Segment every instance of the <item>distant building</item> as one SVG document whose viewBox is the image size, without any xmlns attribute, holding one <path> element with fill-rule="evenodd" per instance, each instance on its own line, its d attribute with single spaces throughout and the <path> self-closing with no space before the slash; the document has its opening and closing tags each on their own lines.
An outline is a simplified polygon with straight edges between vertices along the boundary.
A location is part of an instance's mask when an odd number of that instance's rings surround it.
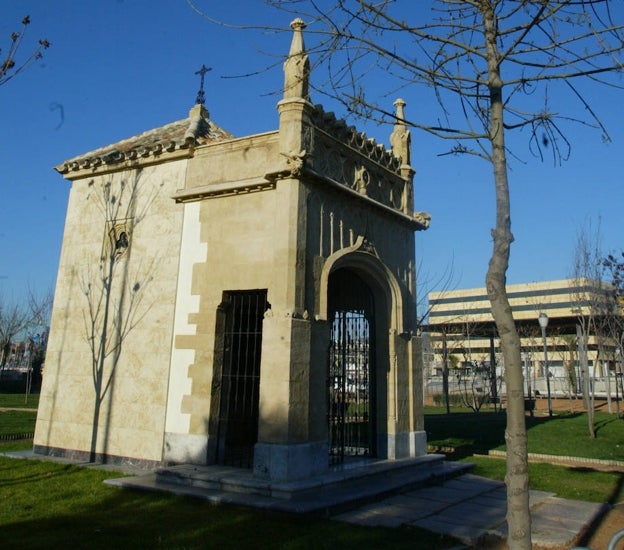
<svg viewBox="0 0 624 550">
<path fill-rule="evenodd" d="M 557 393 L 579 392 L 582 363 L 579 353 L 583 353 L 578 341 L 579 327 L 581 333 L 587 332 L 586 353 L 590 376 L 603 378 L 620 363 L 617 343 L 605 325 L 608 311 L 621 314 L 621 310 L 614 312 L 613 289 L 607 284 L 588 279 L 566 279 L 562 280 L 508 285 L 507 290 L 512 311 L 521 340 L 521 350 L 526 379 L 530 375 L 539 391 L 546 374 L 543 340 L 539 320 L 540 313 L 547 315 L 546 339 L 547 369 L 556 385 Z M 425 329 L 430 335 L 425 361 L 425 369 L 429 377 L 441 374 L 443 367 L 443 349 L 445 345 L 450 368 L 468 368 L 475 365 L 496 365 L 497 376 L 503 376 L 504 366 L 496 329 L 485 287 L 429 293 L 429 322 Z M 592 318 L 604 327 L 599 334 L 589 323 Z"/>
</svg>

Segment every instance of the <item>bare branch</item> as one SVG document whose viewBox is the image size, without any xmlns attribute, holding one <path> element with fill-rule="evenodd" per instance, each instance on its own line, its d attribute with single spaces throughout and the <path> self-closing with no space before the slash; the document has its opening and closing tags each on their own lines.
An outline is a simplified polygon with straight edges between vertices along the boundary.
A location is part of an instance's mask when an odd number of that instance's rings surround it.
<svg viewBox="0 0 624 550">
<path fill-rule="evenodd" d="M 50 42 L 44 38 L 38 39 L 38 45 L 32 53 L 23 61 L 18 61 L 17 56 L 28 27 L 31 21 L 29 16 L 25 16 L 22 20 L 22 32 L 13 32 L 11 35 L 11 41 L 8 50 L 3 59 L 0 58 L 0 85 L 4 84 L 22 72 L 36 60 L 40 59 L 43 55 L 43 50 L 50 48 Z"/>
</svg>

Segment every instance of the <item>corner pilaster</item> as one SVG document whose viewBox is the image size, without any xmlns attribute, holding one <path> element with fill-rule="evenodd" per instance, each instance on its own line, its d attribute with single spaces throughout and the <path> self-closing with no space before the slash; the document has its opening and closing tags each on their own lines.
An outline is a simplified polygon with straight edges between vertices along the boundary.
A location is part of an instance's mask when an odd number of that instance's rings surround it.
<svg viewBox="0 0 624 550">
<path fill-rule="evenodd" d="M 254 476 L 263 479 L 269 479 L 274 482 L 294 481 L 323 474 L 328 468 L 328 444 L 323 422 L 325 415 L 319 415 L 317 408 L 323 397 L 325 377 L 319 370 L 320 366 L 313 356 L 313 348 L 318 345 L 319 338 L 313 321 L 288 315 L 276 315 L 266 314 L 263 325 L 262 369 L 259 412 L 258 441 L 254 448 Z"/>
</svg>

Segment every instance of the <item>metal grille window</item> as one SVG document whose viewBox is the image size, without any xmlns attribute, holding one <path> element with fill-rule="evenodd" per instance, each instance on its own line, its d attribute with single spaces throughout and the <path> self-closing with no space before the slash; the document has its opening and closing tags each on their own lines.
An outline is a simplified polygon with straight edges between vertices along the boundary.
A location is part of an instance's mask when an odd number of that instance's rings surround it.
<svg viewBox="0 0 624 550">
<path fill-rule="evenodd" d="M 226 312 L 223 340 L 224 344 L 218 434 L 217 462 L 222 464 L 248 468 L 253 466 L 253 448 L 257 441 L 260 371 L 262 336 L 262 324 L 264 313 L 269 307 L 266 290 L 224 292 L 224 304 Z"/>
</svg>

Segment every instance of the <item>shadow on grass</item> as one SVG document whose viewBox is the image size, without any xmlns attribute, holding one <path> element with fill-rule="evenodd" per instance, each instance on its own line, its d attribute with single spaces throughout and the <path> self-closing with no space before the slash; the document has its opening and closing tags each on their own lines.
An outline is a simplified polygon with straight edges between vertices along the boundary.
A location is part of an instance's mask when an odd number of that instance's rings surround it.
<svg viewBox="0 0 624 550">
<path fill-rule="evenodd" d="M 27 481 L 23 471 L 14 474 L 24 482 L 3 490 L 11 506 L 0 511 L 0 527 L 3 541 L 11 540 L 11 549 L 70 548 L 74 549 L 147 548 L 185 549 L 204 548 L 334 548 L 352 545 L 358 549 L 409 547 L 418 539 L 418 547 L 426 549 L 457 547 L 457 541 L 428 532 L 409 528 L 368 528 L 331 520 L 317 515 L 298 516 L 227 505 L 214 505 L 202 500 L 159 493 L 142 492 L 105 486 L 102 480 L 114 476 L 110 473 L 74 467 L 60 468 L 56 465 L 31 461 L 19 461 L 18 470 L 27 470 L 31 467 L 38 472 Z"/>
<path fill-rule="evenodd" d="M 621 440 L 622 420 L 608 413 L 597 412 L 595 418 L 596 438 L 589 438 L 587 414 L 583 412 L 564 413 L 560 411 L 551 417 L 543 416 L 526 417 L 529 451 L 530 453 L 624 461 L 624 446 L 618 444 Z M 495 413 L 484 412 L 478 413 L 459 412 L 448 414 L 426 414 L 424 418 L 425 429 L 430 452 L 442 452 L 450 459 L 456 459 L 475 454 L 487 454 L 491 450 L 505 451 L 506 415 L 504 411 Z"/>
<path fill-rule="evenodd" d="M 622 419 L 614 416 L 615 417 L 601 419 L 600 421 L 596 421 L 594 425 L 595 429 L 595 433 L 597 434 L 606 427 L 610 425 L 610 424 L 614 422 L 618 422 L 618 423 L 622 422 Z M 622 425 L 624 428 L 624 423 Z"/>
<path fill-rule="evenodd" d="M 56 477 L 57 478 L 61 476 L 70 476 L 76 473 L 76 470 L 70 466 L 65 466 L 62 470 L 51 472 L 34 472 L 30 474 L 12 478 L 10 479 L 4 479 L 0 478 L 0 488 L 23 484 L 27 484 L 43 480 L 49 480 Z M 0 469 L 0 472 L 4 471 L 6 469 Z"/>
<path fill-rule="evenodd" d="M 427 439 L 430 451 L 443 453 L 449 458 L 454 460 L 475 454 L 487 454 L 488 451 L 505 445 L 504 437 L 506 418 L 505 413 L 454 413 L 449 415 L 425 415 L 424 423 L 427 434 Z"/>
<path fill-rule="evenodd" d="M 614 489 L 607 502 L 611 505 L 614 505 L 620 502 L 624 502 L 624 473 L 619 476 L 619 480 Z"/>
<path fill-rule="evenodd" d="M 416 533 L 409 529 L 363 528 L 317 518 L 288 516 L 255 510 L 215 505 L 187 498 L 161 496 L 150 494 L 134 495 L 124 488 L 122 493 L 106 499 L 90 509 L 33 521 L 19 522 L 3 527 L 3 538 L 20 541 L 12 548 L 35 548 L 72 547 L 93 549 L 128 548 L 165 548 L 169 549 L 214 548 L 333 548 L 350 545 L 360 548 L 393 548 L 405 546 L 414 540 Z M 450 548 L 436 535 L 426 534 L 423 548 Z"/>
<path fill-rule="evenodd" d="M 594 535 L 601 527 L 608 513 L 608 508 L 603 514 L 597 517 L 577 543 L 578 547 L 583 547 L 587 546 Z M 610 496 L 606 502 L 611 506 L 612 506 L 624 500 L 624 474 L 620 474 L 617 483 L 616 483 Z"/>
</svg>

